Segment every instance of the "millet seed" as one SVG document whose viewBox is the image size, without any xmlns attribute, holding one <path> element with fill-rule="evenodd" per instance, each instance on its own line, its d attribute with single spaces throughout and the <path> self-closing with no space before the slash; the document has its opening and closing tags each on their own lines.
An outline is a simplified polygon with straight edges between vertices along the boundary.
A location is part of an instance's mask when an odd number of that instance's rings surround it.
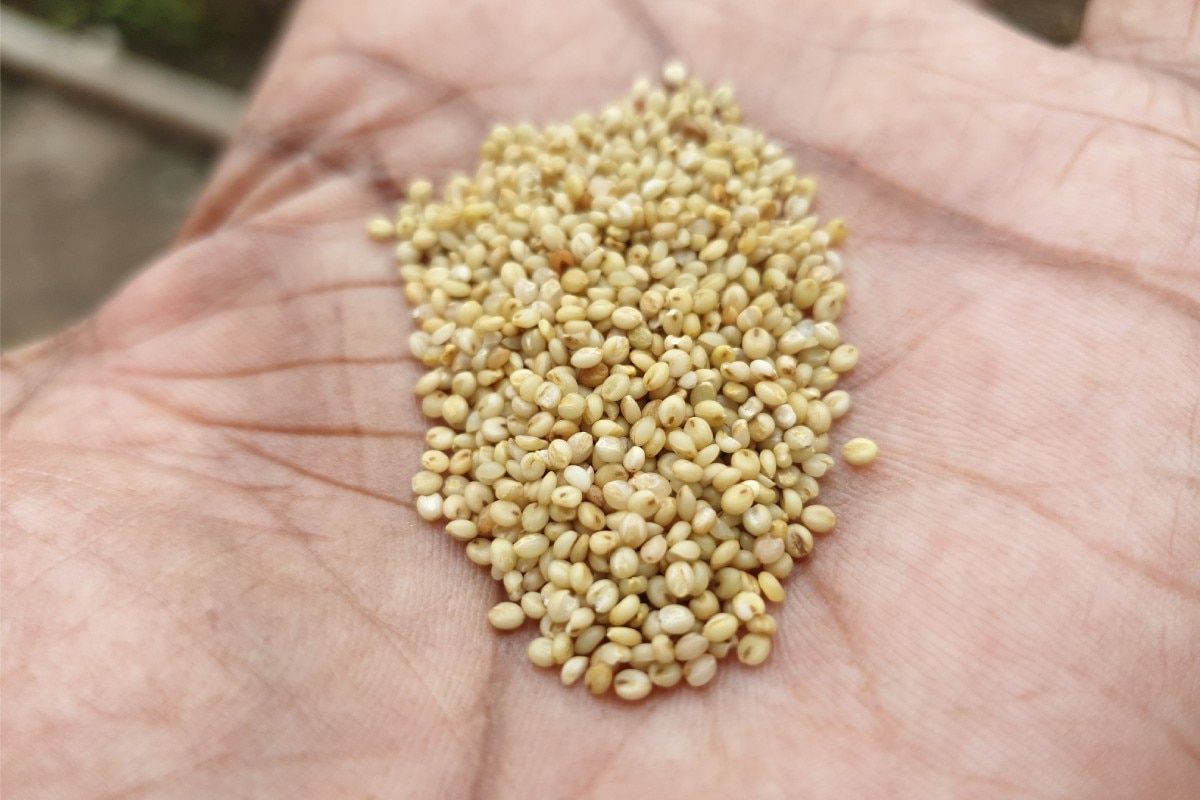
<svg viewBox="0 0 1200 800">
<path fill-rule="evenodd" d="M 854 466 L 865 466 L 874 462 L 877 458 L 879 449 L 877 444 L 873 440 L 866 438 L 854 438 L 844 444 L 842 450 L 843 457 L 846 462 Z"/>
</svg>

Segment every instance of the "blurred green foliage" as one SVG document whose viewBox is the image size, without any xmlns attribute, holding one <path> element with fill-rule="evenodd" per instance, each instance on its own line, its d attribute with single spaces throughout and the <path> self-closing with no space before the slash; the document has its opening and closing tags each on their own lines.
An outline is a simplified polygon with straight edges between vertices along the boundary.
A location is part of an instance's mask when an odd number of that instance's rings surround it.
<svg viewBox="0 0 1200 800">
<path fill-rule="evenodd" d="M 101 26 L 111 26 L 119 32 L 125 46 L 137 53 L 239 88 L 249 83 L 289 4 L 288 0 L 5 0 L 13 7 L 42 18 L 57 28 L 75 31 Z"/>
<path fill-rule="evenodd" d="M 77 0 L 39 0 L 31 4 L 37 12 L 55 26 L 66 29 L 77 29 L 100 23 L 110 23 L 118 27 L 127 38 L 156 40 L 165 45 L 194 46 L 201 38 L 208 11 L 206 3 L 195 0 L 96 0 L 92 2 L 81 2 Z"/>
</svg>

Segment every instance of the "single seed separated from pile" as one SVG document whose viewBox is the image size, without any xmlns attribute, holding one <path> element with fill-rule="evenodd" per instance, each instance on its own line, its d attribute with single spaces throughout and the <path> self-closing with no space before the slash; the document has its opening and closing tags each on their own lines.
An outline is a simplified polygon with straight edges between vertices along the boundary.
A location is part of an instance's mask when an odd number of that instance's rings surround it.
<svg viewBox="0 0 1200 800">
<path fill-rule="evenodd" d="M 436 202 L 429 181 L 414 181 L 395 219 L 373 218 L 367 230 L 374 239 L 399 239 L 396 255 L 416 322 L 410 349 L 427 370 L 414 387 L 424 414 L 434 421 L 413 487 L 421 517 L 436 521 L 503 585 L 507 598 L 487 614 L 497 630 L 513 630 L 533 619 L 541 632 L 527 648 L 534 665 L 560 669 L 562 682 L 636 701 L 658 688 L 706 685 L 731 651 L 746 665 L 760 665 L 770 654 L 777 625 L 767 606 L 784 601 L 783 580 L 836 520 L 833 510 L 817 503 L 819 479 L 832 467 L 830 429 L 851 407 L 839 380 L 859 359 L 835 325 L 847 294 L 836 249 L 847 229 L 839 219 L 822 226 L 811 212 L 816 182 L 799 176 L 781 147 L 745 125 L 727 87 L 708 93 L 677 64 L 670 64 L 661 90 L 641 80 L 624 100 L 561 125 L 496 127 L 485 143 L 475 178 L 454 177 Z M 847 462 L 869 464 L 876 450 L 855 439 L 844 448 Z"/>
</svg>

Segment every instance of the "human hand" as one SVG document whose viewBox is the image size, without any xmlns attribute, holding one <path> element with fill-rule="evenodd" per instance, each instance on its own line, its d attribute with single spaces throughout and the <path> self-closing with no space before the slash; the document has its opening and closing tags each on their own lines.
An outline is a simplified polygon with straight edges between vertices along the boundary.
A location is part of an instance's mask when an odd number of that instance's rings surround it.
<svg viewBox="0 0 1200 800">
<path fill-rule="evenodd" d="M 471 4 L 312 1 L 300 9 L 244 125 L 176 247 L 81 326 L 4 359 L 4 788 L 7 796 L 587 797 L 632 790 L 653 797 L 758 796 L 1182 797 L 1200 781 L 1200 499 L 1200 50 L 1195 18 L 1164 0 L 1095 0 L 1085 46 L 1060 51 L 1032 42 L 960 3 L 869 0 L 840 3 Z M 432 525 L 415 518 L 409 486 L 425 426 L 410 392 L 419 370 L 407 354 L 408 313 L 389 254 L 362 234 L 367 214 L 389 208 L 405 179 L 473 167 L 477 144 L 493 120 L 556 120 L 614 97 L 676 54 L 706 81 L 732 81 L 749 123 L 776 135 L 821 182 L 820 210 L 848 218 L 846 334 L 865 354 L 849 385 L 858 403 L 840 431 L 876 437 L 885 455 L 869 472 L 834 475 L 822 493 L 842 522 L 790 579 L 773 658 L 755 671 L 727 660 L 709 688 L 665 692 L 634 708 L 597 700 L 526 663 L 526 635 L 494 636 L 483 615 L 501 591 Z"/>
</svg>

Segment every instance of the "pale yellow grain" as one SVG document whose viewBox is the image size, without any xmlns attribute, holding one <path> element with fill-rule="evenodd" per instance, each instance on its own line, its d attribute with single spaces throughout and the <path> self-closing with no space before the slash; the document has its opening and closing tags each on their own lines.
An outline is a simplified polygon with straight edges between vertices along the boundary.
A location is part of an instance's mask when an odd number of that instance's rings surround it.
<svg viewBox="0 0 1200 800">
<path fill-rule="evenodd" d="M 777 622 L 773 616 L 768 613 L 764 613 L 756 615 L 746 622 L 746 627 L 749 633 L 769 636 L 773 636 L 778 630 Z"/>
<path fill-rule="evenodd" d="M 691 687 L 700 687 L 710 682 L 715 676 L 718 666 L 717 659 L 714 655 L 706 653 L 688 661 L 682 667 L 683 678 Z"/>
<path fill-rule="evenodd" d="M 513 545 L 513 550 L 519 558 L 536 558 L 549 549 L 550 545 L 549 539 L 545 535 L 538 533 L 532 533 L 519 537 Z"/>
<path fill-rule="evenodd" d="M 560 673 L 560 677 L 561 683 L 565 686 L 570 686 L 574 684 L 585 675 L 589 665 L 589 659 L 584 655 L 577 655 L 568 659 L 563 664 Z"/>
<path fill-rule="evenodd" d="M 551 639 L 544 636 L 540 636 L 531 641 L 527 649 L 528 659 L 537 666 L 545 668 L 551 667 L 555 665 L 553 650 L 553 643 Z"/>
<path fill-rule="evenodd" d="M 855 346 L 847 344 L 841 344 L 830 353 L 828 363 L 829 368 L 835 372 L 840 373 L 846 372 L 852 370 L 857 365 L 859 358 L 859 352 Z"/>
<path fill-rule="evenodd" d="M 675 643 L 672 652 L 673 657 L 681 662 L 685 662 L 703 655 L 707 650 L 710 641 L 699 632 L 688 632 L 681 636 L 679 640 Z"/>
<path fill-rule="evenodd" d="M 683 678 L 684 667 L 679 663 L 674 661 L 667 663 L 653 663 L 649 665 L 647 672 L 652 685 L 662 688 L 669 688 L 678 684 Z"/>
<path fill-rule="evenodd" d="M 584 681 L 589 692 L 594 695 L 603 695 L 609 690 L 613 681 L 613 673 L 612 666 L 602 662 L 591 664 L 585 672 Z"/>
<path fill-rule="evenodd" d="M 608 628 L 606 635 L 609 640 L 623 646 L 631 648 L 642 643 L 643 639 L 642 633 L 636 629 L 629 627 L 614 626 Z"/>
<path fill-rule="evenodd" d="M 453 538 L 459 541 L 466 542 L 470 541 L 475 538 L 478 533 L 478 527 L 476 523 L 468 519 L 455 519 L 448 522 L 445 528 L 447 533 Z"/>
<path fill-rule="evenodd" d="M 821 534 L 830 532 L 836 525 L 836 516 L 832 510 L 823 505 L 808 505 L 801 512 L 800 521 L 807 529 L 813 533 Z"/>
<path fill-rule="evenodd" d="M 612 609 L 609 613 L 609 621 L 612 625 L 621 626 L 633 619 L 637 613 L 640 606 L 640 600 L 637 595 L 629 595 L 622 598 Z"/>
<path fill-rule="evenodd" d="M 690 631 L 695 621 L 694 615 L 688 607 L 677 604 L 669 604 L 658 610 L 659 624 L 666 633 L 679 636 Z"/>
<path fill-rule="evenodd" d="M 705 639 L 711 642 L 719 642 L 729 640 L 736 634 L 740 624 L 739 618 L 730 613 L 722 612 L 711 617 L 704 625 L 701 632 Z"/>
<path fill-rule="evenodd" d="M 760 572 L 757 577 L 758 582 L 765 598 L 770 601 L 776 603 L 782 603 L 785 597 L 785 592 L 778 578 L 770 572 Z"/>
<path fill-rule="evenodd" d="M 394 224 L 390 219 L 381 215 L 377 215 L 370 218 L 367 223 L 367 232 L 370 237 L 378 241 L 383 241 L 395 237 L 396 231 Z"/>
<path fill-rule="evenodd" d="M 653 686 L 647 673 L 637 669 L 625 669 L 615 675 L 613 682 L 613 687 L 616 694 L 622 699 L 630 701 L 640 700 L 650 694 Z"/>
<path fill-rule="evenodd" d="M 859 437 L 847 441 L 842 448 L 842 455 L 846 462 L 854 466 L 865 466 L 874 462 L 877 458 L 879 449 L 877 444 L 871 439 Z"/>
<path fill-rule="evenodd" d="M 750 620 L 755 614 L 765 613 L 765 605 L 761 596 L 750 591 L 741 591 L 732 598 L 730 608 L 735 617 L 744 622 Z"/>
</svg>

